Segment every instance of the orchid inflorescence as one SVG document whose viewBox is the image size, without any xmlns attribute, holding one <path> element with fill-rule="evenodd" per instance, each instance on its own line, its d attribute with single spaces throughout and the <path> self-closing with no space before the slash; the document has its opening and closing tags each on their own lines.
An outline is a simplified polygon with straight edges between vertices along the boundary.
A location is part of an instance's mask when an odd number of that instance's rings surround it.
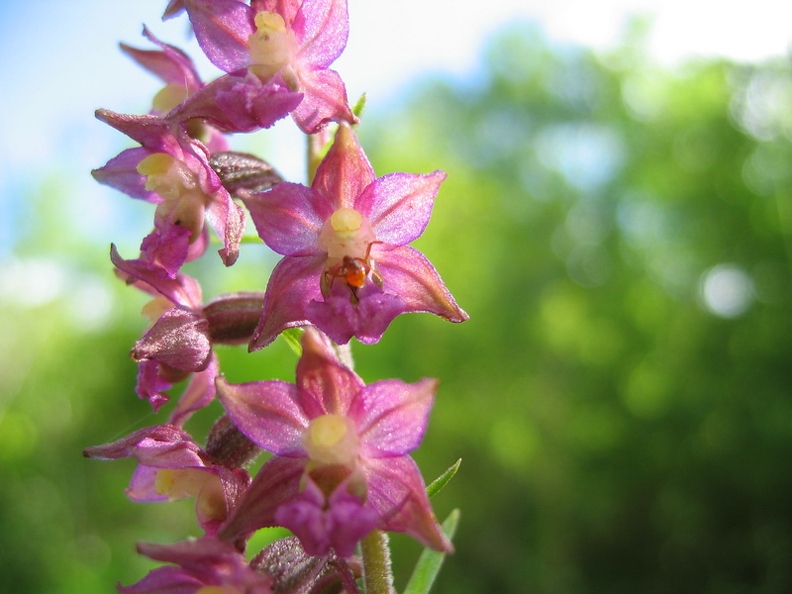
<svg viewBox="0 0 792 594">
<path fill-rule="evenodd" d="M 92 172 L 98 181 L 155 205 L 153 229 L 142 241 L 138 258 L 124 259 L 113 245 L 110 258 L 119 277 L 153 297 L 143 311 L 152 323 L 130 352 L 139 365 L 136 392 L 156 410 L 168 402 L 174 384 L 187 382 L 165 423 L 141 429 L 114 442 L 85 449 L 88 457 L 101 459 L 134 458 L 138 464 L 126 493 L 134 501 L 172 501 L 195 496 L 197 521 L 204 535 L 168 545 L 139 544 L 139 553 L 165 564 L 121 593 L 245 593 L 358 592 L 361 573 L 367 593 L 391 591 L 388 562 L 379 567 L 368 552 L 390 531 L 407 533 L 433 551 L 451 552 L 452 544 L 433 514 L 424 480 L 409 453 L 420 445 L 439 382 L 427 378 L 411 384 L 393 378 L 366 385 L 352 368 L 347 348 L 352 337 L 365 344 L 377 343 L 395 316 L 408 312 L 429 312 L 456 323 L 467 319 L 430 262 L 409 244 L 424 232 L 445 173 L 438 171 L 424 175 L 396 173 L 377 178 L 354 132 L 359 122 L 339 74 L 329 67 L 347 45 L 347 0 L 170 0 L 162 19 L 186 15 L 202 51 L 224 74 L 204 84 L 188 54 L 159 40 L 146 27 L 142 33 L 155 49 L 140 49 L 120 44 L 126 54 L 165 83 L 147 115 L 124 115 L 100 108 L 97 117 L 138 143 Z M 209 226 L 221 245 L 219 256 L 226 267 L 237 262 L 248 214 L 262 242 L 281 256 L 263 292 L 235 292 L 204 302 L 200 282 L 182 272 L 184 264 L 202 257 L 211 243 Z M 269 164 L 255 156 L 230 150 L 228 135 L 266 129 L 289 114 L 308 141 L 310 186 L 285 181 Z M 250 351 L 265 348 L 284 332 L 299 339 L 295 383 L 267 380 L 236 384 L 223 377 L 214 345 L 247 345 Z M 191 416 L 216 398 L 225 410 L 202 445 L 184 428 Z M 247 551 L 248 540 L 260 528 L 282 526 L 294 534 L 257 551 Z M 271 454 L 252 478 L 246 468 L 262 451 Z"/>
</svg>

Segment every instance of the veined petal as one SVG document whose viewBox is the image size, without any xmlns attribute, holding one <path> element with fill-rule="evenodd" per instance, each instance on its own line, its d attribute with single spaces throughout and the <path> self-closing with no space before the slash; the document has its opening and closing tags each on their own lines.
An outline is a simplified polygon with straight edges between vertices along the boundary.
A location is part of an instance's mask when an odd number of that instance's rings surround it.
<svg viewBox="0 0 792 594">
<path fill-rule="evenodd" d="M 327 339 L 315 329 L 307 328 L 302 339 L 303 352 L 298 362 L 296 370 L 296 380 L 299 387 L 322 403 L 322 410 L 311 416 L 318 416 L 322 414 L 333 414 L 345 416 L 351 405 L 365 385 L 359 376 L 340 363 Z"/>
<path fill-rule="evenodd" d="M 285 24 L 289 27 L 294 27 L 294 20 L 296 19 L 304 0 L 251 0 L 251 6 L 256 14 L 261 11 L 266 11 L 279 14 L 284 20 Z"/>
<path fill-rule="evenodd" d="M 251 62 L 248 44 L 248 39 L 255 31 L 253 10 L 246 4 L 235 0 L 185 0 L 185 6 L 199 44 L 211 62 L 225 72 L 231 72 L 247 66 Z"/>
<path fill-rule="evenodd" d="M 453 551 L 453 546 L 444 534 L 432 511 L 426 492 L 425 484 L 415 463 L 408 455 L 394 458 L 365 459 L 362 463 L 368 482 L 367 502 L 376 509 L 384 521 L 379 527 L 384 530 L 407 533 L 434 550 L 449 552 Z"/>
<path fill-rule="evenodd" d="M 152 295 L 159 293 L 175 304 L 196 310 L 201 308 L 202 298 L 201 287 L 197 280 L 180 273 L 171 278 L 164 269 L 144 260 L 125 260 L 119 254 L 115 245 L 111 243 L 111 261 L 120 272 L 127 284 L 132 284 Z"/>
<path fill-rule="evenodd" d="M 157 204 L 163 200 L 154 192 L 145 189 L 146 178 L 138 172 L 137 167 L 141 160 L 151 154 L 151 150 L 141 147 L 136 147 L 123 151 L 115 157 L 108 161 L 106 165 L 92 171 L 92 176 L 100 183 L 114 188 L 134 198 Z"/>
<path fill-rule="evenodd" d="M 265 83 L 245 69 L 218 78 L 195 93 L 183 103 L 172 110 L 166 118 L 169 122 L 179 123 L 195 118 L 201 119 L 220 130 L 226 132 L 247 132 L 261 128 L 268 128 L 295 108 L 303 98 L 303 93 L 293 92 L 287 87 L 273 79 Z"/>
<path fill-rule="evenodd" d="M 275 525 L 274 514 L 281 504 L 291 501 L 298 495 L 301 478 L 305 469 L 306 459 L 275 456 L 264 464 L 237 506 L 232 512 L 225 524 L 218 532 L 219 537 L 230 542 L 243 538 L 261 528 Z"/>
<path fill-rule="evenodd" d="M 97 119 L 104 122 L 128 136 L 153 152 L 165 152 L 174 156 L 181 157 L 181 152 L 173 135 L 165 121 L 155 115 L 131 115 L 121 114 L 105 109 L 98 109 L 95 113 Z"/>
<path fill-rule="evenodd" d="M 428 260 L 418 251 L 408 246 L 397 247 L 390 249 L 384 249 L 375 244 L 372 251 L 372 258 L 376 261 L 377 269 L 384 280 L 386 291 L 399 295 L 406 303 L 408 312 L 424 312 L 433 313 L 453 322 L 461 322 L 470 318 L 458 305 L 437 272 Z"/>
<path fill-rule="evenodd" d="M 141 464 L 158 468 L 178 468 L 198 466 L 204 465 L 199 453 L 199 448 L 188 433 L 177 427 L 170 425 L 161 425 L 143 428 L 112 443 L 86 448 L 84 455 L 89 458 L 110 460 L 128 457 L 133 457 Z"/>
<path fill-rule="evenodd" d="M 171 45 L 163 43 L 150 32 L 145 26 L 142 33 L 147 39 L 161 48 L 160 50 L 144 50 L 132 47 L 124 43 L 120 44 L 121 49 L 141 66 L 157 76 L 165 83 L 179 85 L 191 91 L 198 89 L 201 85 L 200 78 L 191 59 L 181 50 Z"/>
<path fill-rule="evenodd" d="M 332 214 L 333 208 L 326 197 L 301 184 L 282 182 L 266 192 L 253 194 L 243 198 L 260 237 L 271 249 L 282 255 L 293 256 L 319 255 L 323 253 L 317 243 L 318 237 L 325 220 Z"/>
<path fill-rule="evenodd" d="M 401 456 L 417 448 L 424 436 L 438 381 L 434 379 L 425 379 L 411 385 L 396 379 L 379 381 L 365 387 L 356 403 L 355 410 L 349 412 L 357 424 L 364 456 L 374 458 Z"/>
<path fill-rule="evenodd" d="M 304 94 L 303 100 L 291 113 L 293 119 L 300 129 L 307 134 L 317 133 L 332 121 L 339 122 L 356 123 L 358 119 L 354 115 L 349 105 L 345 86 L 342 79 L 336 71 L 328 69 L 316 69 L 318 70 L 302 71 L 300 79 L 301 83 L 301 90 Z"/>
<path fill-rule="evenodd" d="M 375 178 L 375 173 L 370 163 L 351 128 L 347 125 L 342 123 L 337 130 L 334 142 L 318 168 L 312 188 L 326 196 L 332 202 L 334 209 L 345 208 L 354 208 L 355 200 Z"/>
<path fill-rule="evenodd" d="M 354 208 L 369 220 L 378 240 L 388 244 L 399 246 L 407 244 L 422 235 L 429 221 L 439 187 L 446 177 L 445 173 L 440 170 L 426 175 L 418 175 L 403 173 L 395 173 L 378 178 L 364 190 L 355 202 Z"/>
<path fill-rule="evenodd" d="M 347 43 L 349 28 L 347 0 L 310 0 L 302 3 L 301 16 L 304 24 L 301 28 L 298 21 L 293 26 L 300 42 L 299 59 L 302 65 L 314 68 L 326 68 L 341 54 Z"/>
<path fill-rule="evenodd" d="M 225 265 L 230 266 L 237 260 L 242 236 L 244 232 L 245 220 L 245 214 L 243 209 L 233 201 L 230 194 L 222 187 L 213 196 L 205 212 L 205 216 L 224 246 L 218 251 Z"/>
<path fill-rule="evenodd" d="M 230 417 L 241 432 L 262 449 L 281 456 L 301 457 L 306 455 L 302 441 L 302 434 L 310 422 L 299 403 L 299 391 L 295 385 L 281 381 L 263 381 L 240 384 L 230 384 L 221 376 L 216 379 L 217 396 Z"/>
<path fill-rule="evenodd" d="M 170 424 L 181 428 L 194 412 L 210 404 L 215 397 L 215 380 L 219 374 L 219 363 L 216 356 L 213 352 L 205 370 L 194 373 L 178 402 L 169 419 Z"/>
<path fill-rule="evenodd" d="M 273 269 L 267 286 L 261 320 L 255 330 L 249 348 L 252 352 L 268 345 L 284 330 L 292 327 L 310 325 L 306 315 L 306 307 L 310 301 L 321 298 L 320 287 L 320 277 L 325 261 L 325 256 L 308 256 L 298 257 L 286 256 Z"/>
<path fill-rule="evenodd" d="M 348 296 L 333 295 L 323 300 L 312 300 L 307 307 L 309 320 L 338 344 L 345 344 L 354 336 L 364 344 L 376 344 L 395 317 L 405 312 L 405 302 L 397 295 L 384 292 L 378 288 L 360 296 L 360 300 L 356 305 L 351 302 Z"/>
</svg>

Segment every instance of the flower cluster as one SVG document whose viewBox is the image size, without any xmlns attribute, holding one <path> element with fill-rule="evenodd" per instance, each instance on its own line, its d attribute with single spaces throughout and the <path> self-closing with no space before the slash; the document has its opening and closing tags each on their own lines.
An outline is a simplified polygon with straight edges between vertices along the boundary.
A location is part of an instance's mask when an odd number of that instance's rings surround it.
<svg viewBox="0 0 792 594">
<path fill-rule="evenodd" d="M 379 531 L 405 532 L 433 550 L 448 552 L 453 548 L 434 516 L 422 476 L 409 453 L 419 445 L 426 430 L 438 382 L 427 378 L 412 384 L 391 378 L 365 385 L 343 353 L 352 337 L 365 344 L 377 343 L 395 316 L 409 312 L 430 312 L 455 323 L 467 319 L 430 262 L 409 244 L 424 232 L 445 173 L 438 171 L 424 175 L 396 173 L 377 178 L 354 132 L 359 119 L 349 104 L 343 80 L 330 66 L 346 46 L 348 23 L 346 0 L 170 0 L 162 19 L 186 16 L 202 51 L 223 74 L 204 84 L 187 54 L 143 31 L 153 50 L 121 45 L 127 55 L 165 83 L 146 115 L 128 115 L 100 109 L 96 116 L 137 143 L 92 172 L 96 180 L 154 205 L 152 231 L 142 239 L 139 256 L 125 260 L 112 245 L 110 258 L 120 278 L 153 298 L 143 311 L 152 323 L 130 351 L 139 368 L 136 393 L 157 410 L 169 401 L 174 384 L 187 380 L 165 423 L 142 429 L 112 443 L 87 448 L 85 455 L 100 459 L 134 458 L 138 464 L 126 494 L 134 501 L 172 501 L 194 496 L 201 537 L 168 545 L 140 544 L 139 553 L 167 564 L 120 592 L 240 593 L 358 591 L 361 563 L 356 555 L 360 541 Z M 210 243 L 219 240 L 221 261 L 228 267 L 237 261 L 248 215 L 263 243 L 282 256 L 263 290 L 224 294 L 204 303 L 200 282 L 182 272 L 184 264 L 204 256 Z M 252 155 L 232 151 L 228 135 L 267 128 L 288 115 L 307 137 L 315 160 L 330 143 L 308 186 L 283 180 L 266 162 Z M 249 351 L 264 348 L 290 328 L 302 333 L 294 384 L 271 379 L 235 385 L 222 374 L 214 345 L 247 345 Z M 202 444 L 184 428 L 191 416 L 217 398 L 225 411 Z M 246 545 L 257 529 L 281 525 L 295 534 L 249 557 Z M 271 454 L 253 477 L 248 473 L 249 463 L 264 451 Z"/>
</svg>

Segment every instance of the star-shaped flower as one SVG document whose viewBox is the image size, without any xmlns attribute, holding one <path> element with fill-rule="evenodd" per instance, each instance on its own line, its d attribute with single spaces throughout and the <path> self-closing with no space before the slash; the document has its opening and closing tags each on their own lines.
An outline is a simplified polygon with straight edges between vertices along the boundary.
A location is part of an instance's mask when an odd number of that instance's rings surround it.
<svg viewBox="0 0 792 594">
<path fill-rule="evenodd" d="M 316 133 L 331 121 L 356 121 L 347 100 L 345 87 L 338 73 L 328 67 L 345 48 L 348 34 L 348 16 L 346 0 L 254 0 L 249 4 L 236 0 L 184 0 L 177 6 L 186 8 L 198 41 L 210 61 L 228 74 L 214 81 L 171 114 L 169 119 L 180 120 L 198 117 L 206 120 L 226 131 L 239 132 L 272 125 L 276 120 L 290 113 L 301 130 L 308 134 Z"/>
<path fill-rule="evenodd" d="M 185 261 L 192 258 L 191 245 L 200 244 L 205 250 L 206 239 L 204 223 L 207 219 L 224 245 L 218 252 L 228 267 L 237 260 L 245 219 L 244 210 L 232 198 L 209 163 L 209 151 L 201 142 L 190 137 L 184 129 L 168 124 L 154 115 L 136 116 L 118 114 L 107 110 L 97 110 L 97 117 L 137 141 L 142 146 L 125 150 L 102 167 L 92 172 L 94 178 L 131 196 L 157 205 L 154 217 L 154 230 L 144 241 L 141 247 L 149 261 L 158 263 L 173 277 Z"/>
<path fill-rule="evenodd" d="M 253 336 L 251 350 L 264 347 L 286 328 L 314 324 L 341 345 L 354 336 L 364 343 L 376 343 L 396 315 L 408 312 L 431 312 L 453 322 L 463 322 L 469 317 L 457 304 L 431 263 L 418 251 L 406 245 L 422 234 L 429 221 L 435 197 L 446 173 L 439 171 L 426 175 L 396 173 L 377 178 L 350 126 L 340 125 L 331 148 L 319 167 L 311 188 L 293 183 L 281 183 L 266 192 L 243 196 L 260 236 L 271 249 L 285 256 L 273 270 L 267 289 L 261 321 Z"/>
<path fill-rule="evenodd" d="M 310 327 L 302 338 L 303 353 L 296 369 L 296 385 L 280 381 L 263 381 L 237 385 L 227 383 L 222 377 L 217 379 L 218 397 L 237 428 L 259 447 L 275 454 L 261 469 L 237 508 L 218 533 L 221 538 L 234 541 L 264 526 L 285 525 L 300 537 L 307 552 L 324 555 L 330 546 L 343 556 L 351 554 L 357 541 L 374 527 L 384 530 L 406 532 L 434 550 L 452 550 L 431 509 L 420 472 L 408 453 L 418 446 L 425 431 L 437 384 L 436 380 L 425 379 L 411 385 L 399 380 L 384 380 L 366 386 L 358 376 L 339 362 L 328 339 Z"/>
</svg>

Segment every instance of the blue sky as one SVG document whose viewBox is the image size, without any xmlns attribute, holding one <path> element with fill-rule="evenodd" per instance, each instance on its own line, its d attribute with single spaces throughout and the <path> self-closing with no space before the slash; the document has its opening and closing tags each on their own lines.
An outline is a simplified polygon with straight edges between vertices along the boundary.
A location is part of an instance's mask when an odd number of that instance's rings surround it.
<svg viewBox="0 0 792 594">
<path fill-rule="evenodd" d="M 0 261 L 10 248 L 17 200 L 38 183 L 45 172 L 57 171 L 73 178 L 76 205 L 85 228 L 105 221 L 114 214 L 106 202 L 124 199 L 95 184 L 87 173 L 123 148 L 124 138 L 92 117 L 97 106 L 134 114 L 146 111 L 151 96 L 159 89 L 158 81 L 132 64 L 118 49 L 118 41 L 147 46 L 140 34 L 144 21 L 161 39 L 186 48 L 195 59 L 200 56 L 188 39 L 184 17 L 163 24 L 159 18 L 166 0 L 28 0 L 24 2 L 0 0 L 0 106 L 3 116 L 3 133 L 0 142 Z M 691 55 L 726 55 L 735 59 L 751 60 L 786 53 L 792 36 L 792 6 L 773 0 L 755 0 L 749 3 L 718 3 L 708 0 L 600 0 L 596 2 L 577 0 L 489 0 L 481 6 L 454 0 L 350 0 L 351 35 L 346 51 L 334 66 L 344 77 L 353 100 L 366 91 L 370 108 L 387 103 L 408 87 L 411 79 L 430 71 L 442 71 L 462 76 L 475 71 L 479 53 L 489 35 L 505 23 L 521 18 L 538 20 L 551 38 L 605 48 L 616 43 L 627 15 L 635 12 L 656 15 L 650 48 L 659 61 L 672 62 Z M 299 144 L 280 169 L 288 175 L 294 156 L 303 153 Z M 218 71 L 200 59 L 198 65 L 207 78 L 215 77 Z"/>
</svg>

